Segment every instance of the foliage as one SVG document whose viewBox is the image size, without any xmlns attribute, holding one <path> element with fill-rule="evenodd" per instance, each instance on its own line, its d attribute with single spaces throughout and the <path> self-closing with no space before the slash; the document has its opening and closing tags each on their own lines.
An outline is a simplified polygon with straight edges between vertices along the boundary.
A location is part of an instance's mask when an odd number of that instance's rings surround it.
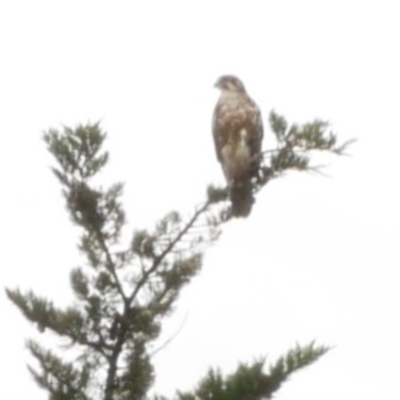
<svg viewBox="0 0 400 400">
<path fill-rule="evenodd" d="M 211 369 L 205 379 L 203 379 L 193 393 L 178 393 L 178 400 L 205 400 L 209 399 L 218 400 L 258 400 L 271 398 L 273 394 L 292 373 L 312 363 L 329 350 L 325 346 L 315 347 L 313 342 L 307 346 L 302 347 L 298 345 L 293 349 L 288 351 L 286 355 L 281 357 L 278 361 L 270 366 L 267 374 L 263 372 L 265 359 L 253 362 L 251 365 L 241 364 L 234 373 L 224 378 L 220 371 Z"/>
<path fill-rule="evenodd" d="M 59 165 L 52 170 L 61 184 L 70 218 L 83 230 L 78 245 L 87 265 L 71 270 L 70 281 L 77 302 L 65 309 L 57 308 L 52 302 L 29 291 L 24 293 L 17 289 L 6 289 L 8 297 L 41 332 L 49 330 L 66 339 L 69 346 L 78 350 L 79 356 L 72 362 L 66 362 L 54 351 L 48 351 L 35 341 L 29 341 L 27 346 L 39 364 L 39 369 L 29 368 L 36 382 L 49 393 L 49 400 L 82 399 L 126 400 L 143 399 L 153 383 L 154 373 L 148 350 L 148 345 L 160 335 L 162 318 L 171 313 L 182 288 L 201 270 L 203 250 L 218 239 L 222 225 L 232 218 L 226 188 L 208 188 L 207 200 L 195 210 L 189 219 L 185 219 L 176 211 L 170 212 L 157 223 L 153 230 L 137 230 L 133 232 L 131 242 L 124 251 L 117 247 L 122 231 L 126 224 L 125 214 L 120 200 L 124 187 L 120 182 L 105 188 L 94 184 L 93 179 L 107 164 L 108 152 L 101 152 L 106 135 L 96 123 L 74 128 L 64 127 L 62 132 L 52 129 L 45 133 L 44 140 Z M 225 378 L 217 371 L 211 371 L 193 393 L 178 394 L 179 400 L 200 399 L 256 399 L 271 396 L 291 373 L 313 362 L 328 350 L 324 347 L 311 346 L 297 347 L 271 367 L 268 374 L 263 373 L 264 360 L 249 366 L 242 364 L 235 373 Z M 327 123 L 318 121 L 299 127 L 294 125 L 288 129 L 285 119 L 272 112 L 270 116 L 270 124 L 278 144 L 277 149 L 265 152 L 259 181 L 254 183 L 254 193 L 258 192 L 272 179 L 291 169 L 306 171 L 313 170 L 309 163 L 310 152 L 320 149 L 342 155 L 348 144 L 337 146 L 335 135 L 326 133 Z"/>
</svg>

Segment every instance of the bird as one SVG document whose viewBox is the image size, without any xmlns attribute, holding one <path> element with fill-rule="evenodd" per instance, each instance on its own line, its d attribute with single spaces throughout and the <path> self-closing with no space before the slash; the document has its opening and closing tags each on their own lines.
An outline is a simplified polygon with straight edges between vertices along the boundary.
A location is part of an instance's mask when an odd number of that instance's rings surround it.
<svg viewBox="0 0 400 400">
<path fill-rule="evenodd" d="M 221 93 L 214 110 L 212 121 L 212 131 L 217 158 L 221 165 L 229 189 L 231 204 L 231 215 L 235 217 L 248 217 L 255 201 L 253 193 L 254 183 L 258 180 L 262 156 L 263 125 L 261 111 L 257 105 L 248 94 L 242 81 L 234 75 L 222 75 L 213 86 L 220 89 Z"/>
</svg>

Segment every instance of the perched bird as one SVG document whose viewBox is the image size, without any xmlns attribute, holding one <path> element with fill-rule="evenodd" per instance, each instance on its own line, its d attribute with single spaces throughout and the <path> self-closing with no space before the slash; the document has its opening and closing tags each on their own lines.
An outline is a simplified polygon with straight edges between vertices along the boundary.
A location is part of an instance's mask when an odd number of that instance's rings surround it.
<svg viewBox="0 0 400 400">
<path fill-rule="evenodd" d="M 249 97 L 241 80 L 232 75 L 224 75 L 218 79 L 215 86 L 221 90 L 221 95 L 214 110 L 212 131 L 218 160 L 221 164 L 230 192 L 232 207 L 232 215 L 238 217 L 245 217 L 249 215 L 254 202 L 253 189 L 253 180 L 258 178 L 261 159 L 261 148 L 263 136 L 263 129 L 261 113 L 255 102 Z"/>
</svg>

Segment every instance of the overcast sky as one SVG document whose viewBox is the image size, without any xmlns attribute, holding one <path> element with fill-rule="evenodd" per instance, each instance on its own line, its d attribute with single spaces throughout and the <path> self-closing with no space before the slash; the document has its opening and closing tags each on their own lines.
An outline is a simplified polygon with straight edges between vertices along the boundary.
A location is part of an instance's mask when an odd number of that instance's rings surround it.
<svg viewBox="0 0 400 400">
<path fill-rule="evenodd" d="M 212 85 L 222 73 L 238 74 L 262 110 L 266 128 L 264 147 L 269 148 L 273 140 L 266 122 L 272 108 L 292 122 L 304 123 L 317 117 L 328 120 L 341 139 L 359 139 L 351 149 L 352 157 L 318 157 L 318 161 L 330 165 L 325 171 L 330 177 L 293 173 L 270 183 L 259 196 L 249 219 L 227 223 L 219 243 L 206 253 L 203 271 L 182 294 L 175 314 L 166 322 L 160 345 L 184 324 L 178 336 L 154 358 L 157 375 L 154 390 L 169 396 L 177 389 L 191 389 L 211 365 L 231 373 L 239 361 L 250 361 L 265 354 L 273 361 L 297 342 L 305 344 L 314 339 L 335 348 L 314 365 L 296 375 L 277 393 L 276 400 L 400 399 L 398 360 L 400 356 L 399 306 L 400 302 L 398 150 L 400 143 L 399 111 L 400 97 L 399 25 L 400 5 L 395 1 L 160 1 L 35 1 L 1 1 L 0 6 L 0 94 L 1 180 L 0 281 L 3 286 L 31 289 L 63 306 L 70 302 L 69 271 L 82 262 L 76 249 L 79 230 L 71 225 L 56 181 L 49 169 L 53 162 L 42 141 L 43 129 L 99 121 L 109 135 L 106 145 L 111 152 L 110 164 L 101 181 L 126 181 L 125 202 L 131 230 L 151 226 L 168 211 L 175 208 L 189 213 L 204 197 L 207 183 L 223 184 L 223 176 L 215 156 L 211 134 L 211 116 L 218 94 Z M 38 335 L 4 295 L 0 296 L 0 320 L 3 326 L 0 343 L 1 400 L 45 400 L 48 394 L 38 389 L 25 367 L 32 359 L 23 346 L 26 338 Z M 39 336 L 45 344 L 57 343 L 50 334 Z"/>
</svg>

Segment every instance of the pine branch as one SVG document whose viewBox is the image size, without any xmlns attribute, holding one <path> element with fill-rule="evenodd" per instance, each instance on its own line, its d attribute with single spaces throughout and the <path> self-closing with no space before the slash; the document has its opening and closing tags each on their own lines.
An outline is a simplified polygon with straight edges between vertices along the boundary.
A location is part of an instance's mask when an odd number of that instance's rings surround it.
<svg viewBox="0 0 400 400">
<path fill-rule="evenodd" d="M 116 271 L 116 267 L 115 264 L 112 259 L 110 252 L 102 234 L 100 230 L 96 230 L 96 236 L 101 248 L 103 251 L 106 257 L 106 264 L 105 264 L 107 269 L 112 275 L 116 286 L 118 291 L 122 298 L 124 303 L 127 304 L 128 300 L 122 287 L 120 280 Z"/>
<path fill-rule="evenodd" d="M 37 325 L 40 332 L 43 332 L 48 329 L 59 335 L 71 339 L 71 344 L 79 344 L 87 347 L 107 358 L 111 347 L 105 342 L 100 334 L 97 340 L 90 339 L 91 333 L 86 319 L 78 309 L 70 307 L 65 310 L 58 309 L 54 307 L 53 303 L 43 298 L 37 296 L 32 292 L 28 292 L 24 295 L 18 290 L 12 290 L 6 289 L 6 293 L 9 299 L 19 308 L 26 318 Z"/>
<path fill-rule="evenodd" d="M 204 205 L 197 210 L 192 217 L 179 233 L 175 237 L 167 246 L 160 255 L 155 257 L 153 264 L 151 268 L 145 272 L 140 280 L 135 286 L 135 288 L 131 294 L 128 299 L 128 304 L 130 304 L 134 301 L 140 290 L 147 281 L 149 277 L 159 266 L 163 261 L 167 255 L 171 252 L 176 245 L 189 230 L 194 224 L 197 220 L 207 209 L 210 205 L 210 201 L 206 201 Z"/>
<path fill-rule="evenodd" d="M 344 155 L 349 146 L 355 142 L 355 138 L 338 145 L 337 137 L 333 132 L 328 130 L 329 126 L 329 122 L 316 119 L 314 122 L 304 124 L 301 126 L 294 124 L 289 127 L 287 122 L 284 117 L 277 114 L 272 110 L 269 117 L 270 126 L 277 143 L 277 148 L 263 151 L 264 163 L 262 170 L 261 186 L 266 183 L 270 178 L 274 178 L 289 170 L 308 171 L 312 171 L 316 168 L 310 165 L 310 158 L 313 152 L 318 151 L 328 152 L 337 155 Z"/>
<path fill-rule="evenodd" d="M 28 369 L 39 386 L 47 390 L 50 394 L 50 400 L 90 400 L 90 398 L 85 394 L 90 377 L 90 365 L 86 364 L 79 370 L 75 367 L 73 363 L 66 363 L 49 351 L 45 351 L 42 347 L 35 342 L 31 340 L 26 343 L 33 356 L 39 361 L 42 368 L 42 372 L 38 372 L 33 368 L 29 366 Z"/>
<path fill-rule="evenodd" d="M 289 350 L 286 355 L 282 357 L 274 364 L 269 367 L 269 376 L 268 389 L 270 396 L 279 389 L 282 384 L 295 372 L 313 363 L 330 350 L 330 348 L 325 346 L 316 346 L 314 341 L 303 347 L 297 344 L 294 349 Z"/>
<path fill-rule="evenodd" d="M 142 248 L 143 242 L 149 238 L 143 232 L 139 234 L 140 239 L 136 238 L 136 243 L 134 239 L 134 245 L 137 250 L 153 257 L 153 263 L 151 267 L 143 272 L 141 277 L 135 286 L 131 294 L 125 303 L 124 312 L 122 317 L 122 321 L 128 321 L 132 305 L 136 300 L 142 288 L 149 283 L 151 275 L 155 273 L 168 254 L 172 251 L 174 247 L 191 228 L 202 214 L 206 211 L 209 206 L 207 201 L 200 209 L 196 211 L 192 217 L 176 235 L 174 239 L 170 242 L 160 255 L 154 256 L 152 246 L 147 249 Z M 117 363 L 120 355 L 123 350 L 123 345 L 126 339 L 125 336 L 128 329 L 127 323 L 123 322 L 117 335 L 117 340 L 111 357 L 109 362 L 109 366 L 105 391 L 105 400 L 112 400 L 113 394 L 115 389 L 115 385 L 117 370 Z M 171 287 L 166 283 L 164 289 L 154 297 L 152 301 L 145 307 L 149 310 L 155 310 L 155 315 L 159 312 L 155 306 L 158 306 L 171 290 Z M 177 296 L 173 296 L 169 302 L 169 308 L 173 300 Z M 154 243 L 153 239 L 149 239 L 149 243 Z"/>
<path fill-rule="evenodd" d="M 330 349 L 324 346 L 315 347 L 313 342 L 308 345 L 302 347 L 298 345 L 293 349 L 289 350 L 286 355 L 282 357 L 274 364 L 270 366 L 268 375 L 263 372 L 265 360 L 255 361 L 252 365 L 244 364 L 240 364 L 236 371 L 224 378 L 220 371 L 211 369 L 207 375 L 193 392 L 188 392 L 184 393 L 178 392 L 177 400 L 256 400 L 271 399 L 273 395 L 288 378 L 295 372 L 313 363 Z"/>
</svg>

